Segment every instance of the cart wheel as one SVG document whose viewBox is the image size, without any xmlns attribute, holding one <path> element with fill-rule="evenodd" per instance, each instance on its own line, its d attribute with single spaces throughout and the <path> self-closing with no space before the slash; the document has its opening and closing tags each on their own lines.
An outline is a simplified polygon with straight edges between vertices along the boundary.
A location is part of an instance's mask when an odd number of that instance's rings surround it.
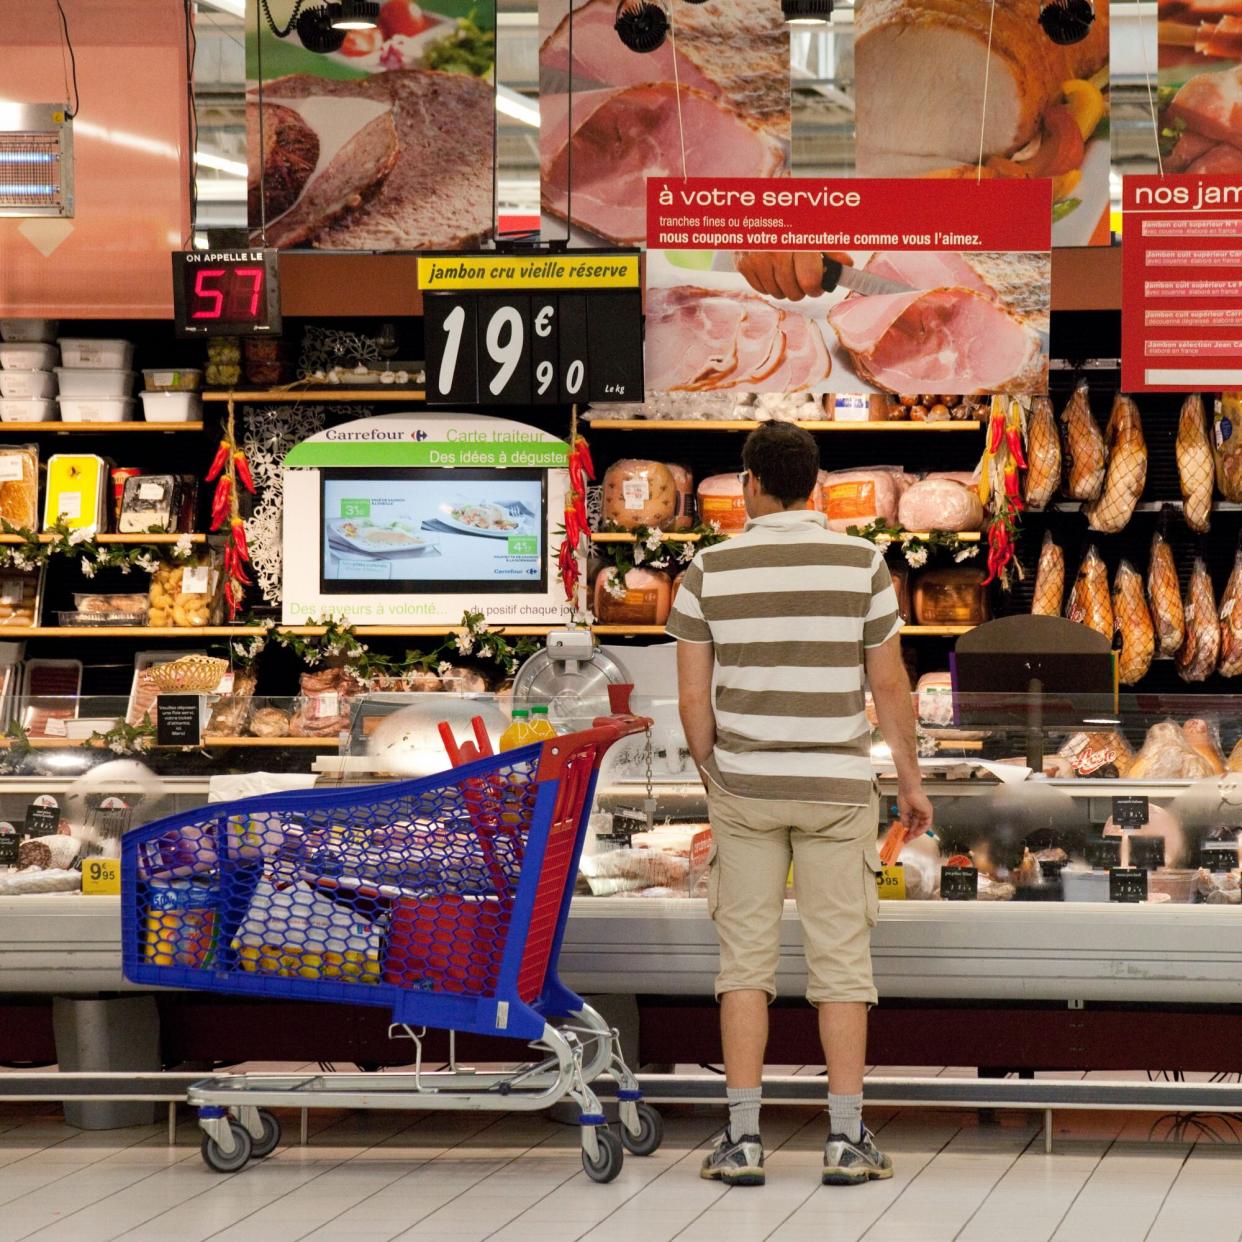
<svg viewBox="0 0 1242 1242">
<path fill-rule="evenodd" d="M 583 1167 L 589 1178 L 598 1183 L 608 1183 L 615 1179 L 623 1166 L 624 1152 L 620 1141 L 610 1127 L 600 1124 L 596 1129 L 596 1139 L 598 1147 L 597 1159 L 592 1160 L 585 1148 L 582 1153 Z"/>
<path fill-rule="evenodd" d="M 637 1104 L 637 1110 L 640 1129 L 637 1135 L 631 1133 L 625 1125 L 621 1124 L 621 1139 L 627 1152 L 640 1157 L 652 1155 L 660 1147 L 664 1134 L 664 1126 L 661 1114 L 648 1103 L 642 1101 Z"/>
<path fill-rule="evenodd" d="M 232 1152 L 225 1154 L 215 1140 L 209 1134 L 204 1134 L 201 1149 L 204 1162 L 213 1170 L 220 1173 L 233 1173 L 243 1168 L 252 1156 L 252 1142 L 248 1131 L 237 1122 L 230 1122 L 230 1126 L 236 1146 Z"/>
<path fill-rule="evenodd" d="M 282 1133 L 280 1122 L 272 1113 L 265 1109 L 259 1109 L 258 1114 L 263 1130 L 262 1135 L 257 1139 L 251 1136 L 252 1156 L 257 1159 L 266 1157 L 272 1153 L 278 1145 L 281 1139 Z"/>
</svg>

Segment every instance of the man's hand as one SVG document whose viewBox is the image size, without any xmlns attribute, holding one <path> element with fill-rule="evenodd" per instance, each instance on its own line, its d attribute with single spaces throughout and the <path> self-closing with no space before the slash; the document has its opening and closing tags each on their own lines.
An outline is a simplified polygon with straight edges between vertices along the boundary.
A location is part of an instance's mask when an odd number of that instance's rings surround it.
<svg viewBox="0 0 1242 1242">
<path fill-rule="evenodd" d="M 819 252 L 785 252 L 750 251 L 739 253 L 736 258 L 737 270 L 754 290 L 769 296 L 794 301 L 823 294 L 823 255 Z M 848 254 L 832 252 L 829 256 L 846 265 L 853 262 Z"/>
<path fill-rule="evenodd" d="M 900 819 L 906 830 L 907 839 L 912 839 L 922 835 L 933 826 L 933 807 L 920 784 L 908 789 L 900 786 L 898 792 L 898 805 Z"/>
</svg>

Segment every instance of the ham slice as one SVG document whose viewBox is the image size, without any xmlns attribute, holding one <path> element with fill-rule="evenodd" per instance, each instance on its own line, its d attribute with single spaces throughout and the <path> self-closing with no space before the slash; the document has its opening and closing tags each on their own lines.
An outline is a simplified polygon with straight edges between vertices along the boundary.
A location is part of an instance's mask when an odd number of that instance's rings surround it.
<svg viewBox="0 0 1242 1242">
<path fill-rule="evenodd" d="M 997 392 L 1046 391 L 1047 362 L 1039 338 L 1027 325 L 974 289 L 953 286 L 921 291 L 848 299 L 830 309 L 828 318 L 860 377 L 878 388 L 892 392 L 937 392 L 949 390 L 969 395 Z"/>
<path fill-rule="evenodd" d="M 1242 65 L 1224 72 L 1200 74 L 1188 81 L 1177 93 L 1165 112 L 1168 118 L 1182 122 L 1188 130 L 1219 142 L 1242 144 Z"/>
<path fill-rule="evenodd" d="M 1233 174 L 1242 173 L 1242 149 L 1226 143 L 1221 143 L 1214 146 L 1189 166 L 1186 171 L 1191 174 Z"/>
<path fill-rule="evenodd" d="M 910 251 L 906 252 L 878 252 L 865 264 L 865 270 L 874 274 L 906 285 L 914 289 L 930 289 L 949 286 L 956 286 L 973 290 L 995 301 L 995 293 L 960 253 L 937 251 Z"/>
<path fill-rule="evenodd" d="M 1164 162 L 1165 172 L 1182 172 L 1189 168 L 1192 164 L 1213 149 L 1216 144 L 1214 140 L 1187 130 L 1182 134 L 1170 155 Z"/>
</svg>

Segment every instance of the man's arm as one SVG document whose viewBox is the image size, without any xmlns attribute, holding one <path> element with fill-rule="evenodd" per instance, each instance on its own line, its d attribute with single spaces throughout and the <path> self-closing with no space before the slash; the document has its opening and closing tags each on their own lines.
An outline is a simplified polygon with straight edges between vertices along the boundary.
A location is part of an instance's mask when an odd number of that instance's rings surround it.
<svg viewBox="0 0 1242 1242">
<path fill-rule="evenodd" d="M 899 637 L 895 635 L 886 641 L 865 651 L 865 667 L 881 732 L 891 751 L 898 777 L 898 800 L 901 819 L 909 836 L 919 836 L 932 826 L 932 806 L 923 791 L 917 755 L 914 712 L 909 681 L 902 658 Z"/>
<path fill-rule="evenodd" d="M 711 643 L 683 641 L 677 643 L 677 657 L 680 718 L 691 755 L 706 785 L 703 770 L 713 751 L 716 739 L 716 723 L 711 698 L 711 691 L 714 666 L 714 648 Z"/>
</svg>

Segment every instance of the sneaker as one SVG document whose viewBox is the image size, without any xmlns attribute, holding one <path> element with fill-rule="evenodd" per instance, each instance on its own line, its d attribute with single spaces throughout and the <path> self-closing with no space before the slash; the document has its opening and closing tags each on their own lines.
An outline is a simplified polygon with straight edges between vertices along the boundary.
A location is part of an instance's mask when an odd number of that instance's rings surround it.
<svg viewBox="0 0 1242 1242">
<path fill-rule="evenodd" d="M 727 1128 L 712 1152 L 704 1159 L 700 1172 L 702 1179 L 719 1180 L 730 1186 L 750 1186 L 763 1185 L 765 1180 L 763 1144 L 759 1135 L 747 1135 L 736 1141 L 730 1140 Z"/>
<path fill-rule="evenodd" d="M 859 1185 L 871 1180 L 891 1179 L 893 1172 L 891 1159 L 877 1149 L 872 1133 L 864 1127 L 861 1140 L 854 1142 L 839 1134 L 830 1134 L 825 1146 L 822 1179 L 823 1185 Z"/>
</svg>

